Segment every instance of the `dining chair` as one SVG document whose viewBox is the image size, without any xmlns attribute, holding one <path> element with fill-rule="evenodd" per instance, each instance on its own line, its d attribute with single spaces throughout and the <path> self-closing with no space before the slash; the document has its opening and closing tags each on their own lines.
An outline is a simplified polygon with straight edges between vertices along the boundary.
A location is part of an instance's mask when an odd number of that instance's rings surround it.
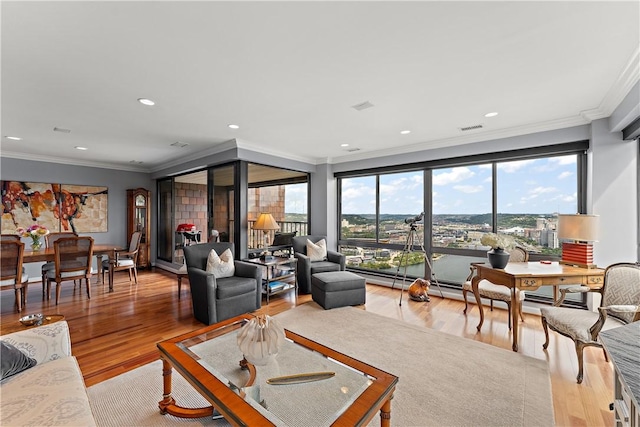
<svg viewBox="0 0 640 427">
<path fill-rule="evenodd" d="M 79 280 L 81 286 L 83 278 L 86 283 L 87 296 L 90 300 L 91 294 L 90 284 L 93 249 L 94 242 L 92 237 L 85 236 L 77 236 L 73 237 L 64 237 L 57 239 L 54 243 L 55 269 L 48 272 L 46 277 L 47 285 L 47 299 L 50 299 L 51 287 L 51 282 L 56 282 L 56 306 L 59 301 L 62 282 L 72 280 Z"/>
<path fill-rule="evenodd" d="M 55 233 L 50 233 L 45 236 L 45 248 L 52 248 L 55 241 L 61 238 L 66 237 L 74 237 L 78 235 L 74 232 L 59 232 Z M 46 276 L 49 271 L 55 270 L 55 261 L 48 261 L 43 264 L 41 268 L 42 284 L 42 293 L 43 299 L 45 298 L 46 286 Z"/>
<path fill-rule="evenodd" d="M 20 236 L 19 236 L 15 234 L 1 234 L 0 237 L 0 241 L 21 241 Z"/>
<path fill-rule="evenodd" d="M 583 383 L 583 349 L 588 346 L 603 347 L 597 336 L 602 331 L 614 328 L 640 320 L 640 263 L 615 263 L 606 268 L 602 287 L 594 289 L 584 286 L 576 286 L 560 289 L 561 297 L 550 307 L 541 307 L 541 320 L 546 339 L 542 349 L 546 350 L 549 344 L 548 328 L 570 338 L 574 341 L 578 361 L 577 384 Z M 567 293 L 585 293 L 594 292 L 601 294 L 601 301 L 597 312 L 561 306 Z M 608 362 L 606 351 L 603 355 Z"/>
<path fill-rule="evenodd" d="M 137 284 L 137 262 L 142 232 L 135 232 L 132 233 L 128 249 L 125 251 L 115 251 L 115 258 L 110 258 L 102 262 L 102 282 L 105 283 L 104 276 L 106 270 L 109 274 L 109 286 L 112 290 L 113 272 L 127 270 L 129 274 L 129 282 L 133 279 L 135 284 Z"/>
<path fill-rule="evenodd" d="M 508 318 L 508 328 L 512 329 L 511 312 L 511 292 L 508 287 L 494 284 L 484 278 L 478 285 L 478 292 L 482 298 L 490 299 L 490 310 L 493 311 L 494 304 L 494 300 L 505 302 L 507 306 Z M 471 271 L 465 282 L 463 283 L 462 290 L 465 307 L 463 312 L 466 316 L 468 307 L 467 296 L 469 292 L 473 293 L 472 284 L 472 279 L 475 274 L 475 263 L 471 263 L 470 267 Z M 509 262 L 527 262 L 529 258 L 529 252 L 520 247 L 515 247 L 510 253 Z M 525 297 L 525 292 L 520 290 L 516 290 L 518 309 L 520 319 L 524 322 L 522 310 L 522 302 Z"/>
<path fill-rule="evenodd" d="M 28 284 L 28 275 L 24 273 L 22 267 L 24 248 L 24 243 L 14 240 L 2 240 L 0 243 L 1 247 L 0 286 L 0 290 L 13 289 L 15 293 L 15 304 L 18 312 L 21 312 L 26 303 L 26 296 Z"/>
</svg>

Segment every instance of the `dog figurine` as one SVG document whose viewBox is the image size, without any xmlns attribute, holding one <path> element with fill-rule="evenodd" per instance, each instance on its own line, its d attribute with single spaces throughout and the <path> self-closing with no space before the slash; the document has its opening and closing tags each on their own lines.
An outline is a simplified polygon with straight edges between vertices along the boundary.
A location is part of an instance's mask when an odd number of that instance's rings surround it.
<svg viewBox="0 0 640 427">
<path fill-rule="evenodd" d="M 430 300 L 428 295 L 428 291 L 430 286 L 430 281 L 424 279 L 418 278 L 409 286 L 408 293 L 411 300 L 421 302 L 429 302 Z"/>
</svg>

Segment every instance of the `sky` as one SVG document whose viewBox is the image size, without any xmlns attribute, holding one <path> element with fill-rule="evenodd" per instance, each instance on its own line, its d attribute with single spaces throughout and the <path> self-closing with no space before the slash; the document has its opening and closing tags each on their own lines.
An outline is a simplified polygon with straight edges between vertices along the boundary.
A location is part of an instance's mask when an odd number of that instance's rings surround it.
<svg viewBox="0 0 640 427">
<path fill-rule="evenodd" d="M 539 159 L 523 160 L 499 163 L 497 172 L 498 192 L 498 213 L 527 214 L 577 213 L 577 155 L 571 155 Z M 491 164 L 438 169 L 433 171 L 433 214 L 482 214 L 491 212 L 492 173 Z M 380 214 L 418 215 L 423 209 L 423 175 L 422 171 L 380 175 Z M 342 214 L 375 214 L 375 177 L 359 177 L 342 180 Z"/>
</svg>

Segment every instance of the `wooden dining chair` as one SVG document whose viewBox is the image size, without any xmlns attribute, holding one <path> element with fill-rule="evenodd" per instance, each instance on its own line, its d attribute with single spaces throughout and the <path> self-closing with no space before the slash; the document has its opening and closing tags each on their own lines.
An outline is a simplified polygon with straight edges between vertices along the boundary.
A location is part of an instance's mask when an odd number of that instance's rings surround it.
<svg viewBox="0 0 640 427">
<path fill-rule="evenodd" d="M 28 284 L 28 275 L 23 273 L 22 263 L 23 261 L 24 243 L 14 240 L 2 240 L 0 243 L 1 252 L 0 279 L 0 290 L 13 289 L 15 293 L 15 303 L 17 311 L 21 312 L 26 303 L 26 296 Z"/>
<path fill-rule="evenodd" d="M 87 296 L 90 300 L 91 294 L 90 282 L 91 274 L 91 268 L 94 242 L 92 237 L 84 236 L 77 236 L 75 237 L 66 237 L 60 238 L 54 242 L 55 269 L 48 272 L 46 277 L 47 285 L 47 299 L 50 299 L 51 287 L 52 282 L 56 282 L 56 305 L 58 304 L 60 295 L 62 282 L 72 280 L 79 280 L 81 286 L 83 278 L 86 283 Z"/>
<path fill-rule="evenodd" d="M 19 236 L 15 234 L 1 234 L 0 237 L 0 241 L 19 241 L 21 240 Z"/>
<path fill-rule="evenodd" d="M 60 232 L 56 233 L 50 233 L 45 236 L 45 248 L 52 248 L 55 241 L 61 238 L 66 237 L 74 237 L 78 235 L 74 232 Z M 55 270 L 55 261 L 50 261 L 44 263 L 41 268 L 42 284 L 42 295 L 44 300 L 46 289 L 46 276 L 49 271 Z"/>
<path fill-rule="evenodd" d="M 105 269 L 109 274 L 109 288 L 112 289 L 113 283 L 113 272 L 127 270 L 129 274 L 129 281 L 134 280 L 134 283 L 137 284 L 137 262 L 142 234 L 141 232 L 134 232 L 131 237 L 128 249 L 125 251 L 115 251 L 115 258 L 111 258 L 103 261 L 102 270 L 102 278 L 103 284 L 105 283 L 104 279 Z"/>
</svg>

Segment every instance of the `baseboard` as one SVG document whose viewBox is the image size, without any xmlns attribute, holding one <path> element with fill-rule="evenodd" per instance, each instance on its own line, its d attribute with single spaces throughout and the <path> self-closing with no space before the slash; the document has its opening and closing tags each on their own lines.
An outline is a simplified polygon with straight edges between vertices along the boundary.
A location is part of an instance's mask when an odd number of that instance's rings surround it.
<svg viewBox="0 0 640 427">
<path fill-rule="evenodd" d="M 365 277 L 367 283 L 381 286 L 392 287 L 393 280 L 382 278 L 378 276 L 371 276 L 358 272 L 361 276 Z M 523 312 L 529 314 L 540 315 L 540 308 L 547 305 L 528 301 L 523 301 Z M 445 298 L 461 301 L 464 301 L 461 290 L 446 288 L 441 288 L 442 294 Z M 431 286 L 429 290 L 428 294 L 437 297 L 441 296 L 440 291 L 437 286 Z M 506 303 L 499 301 L 494 301 L 494 308 L 508 309 Z M 476 304 L 475 298 L 468 295 L 467 300 L 470 304 Z M 483 306 L 489 306 L 490 302 L 489 300 L 482 299 Z M 394 288 L 398 289 L 399 293 L 401 282 L 396 281 Z M 405 282 L 405 291 L 407 290 L 410 283 Z"/>
</svg>

